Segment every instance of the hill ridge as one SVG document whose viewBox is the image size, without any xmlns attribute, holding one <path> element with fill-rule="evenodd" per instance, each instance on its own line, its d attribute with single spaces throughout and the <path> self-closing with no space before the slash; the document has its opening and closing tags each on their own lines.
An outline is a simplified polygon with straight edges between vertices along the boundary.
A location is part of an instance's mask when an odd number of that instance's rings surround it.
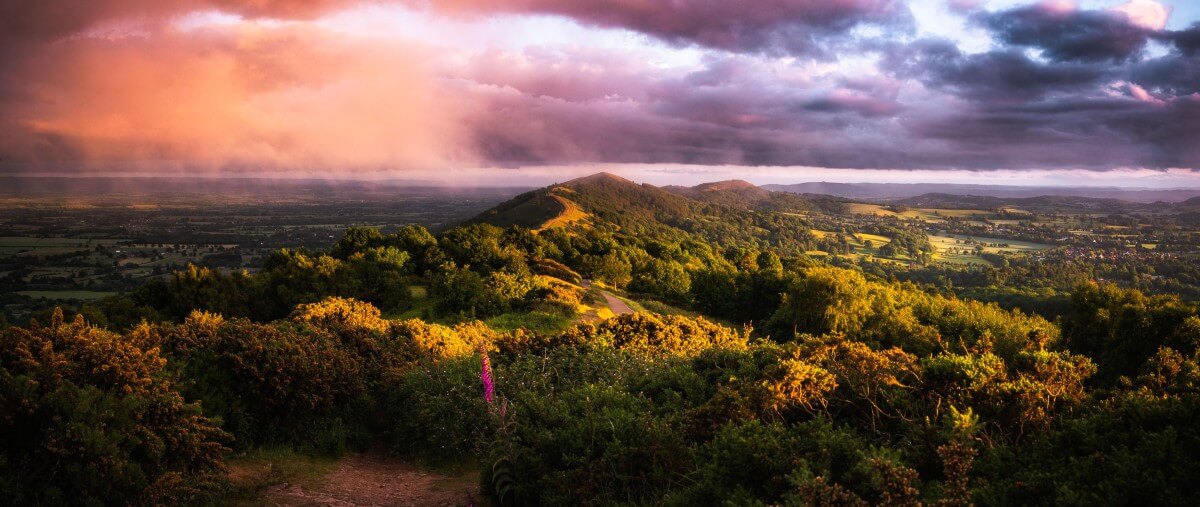
<svg viewBox="0 0 1200 507">
<path fill-rule="evenodd" d="M 595 223 L 605 222 L 620 228 L 633 225 L 649 230 L 676 228 L 701 218 L 716 215 L 739 214 L 742 221 L 753 222 L 752 212 L 795 214 L 818 210 L 835 213 L 845 212 L 844 200 L 820 196 L 799 196 L 781 192 L 773 192 L 743 180 L 729 180 L 705 183 L 692 187 L 671 186 L 661 187 L 632 181 L 608 172 L 600 172 L 524 193 L 472 219 L 467 223 L 484 222 L 500 226 L 523 225 L 535 229 L 550 228 L 579 222 L 584 215 Z M 574 215 L 570 220 L 564 217 L 567 213 Z"/>
<path fill-rule="evenodd" d="M 763 190 L 759 186 L 741 179 L 732 179 L 713 182 L 703 183 L 690 188 L 700 191 L 712 191 L 752 189 L 758 189 Z"/>
</svg>

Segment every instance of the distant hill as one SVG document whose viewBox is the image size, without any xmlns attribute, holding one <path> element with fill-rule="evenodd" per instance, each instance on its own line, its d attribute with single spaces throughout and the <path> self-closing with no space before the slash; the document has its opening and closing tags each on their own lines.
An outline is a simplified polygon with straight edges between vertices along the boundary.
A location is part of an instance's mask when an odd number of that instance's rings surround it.
<svg viewBox="0 0 1200 507">
<path fill-rule="evenodd" d="M 690 187 L 658 187 L 647 184 L 639 184 L 609 173 L 598 173 L 522 194 L 473 218 L 467 223 L 484 222 L 504 227 L 518 225 L 539 229 L 574 223 L 580 223 L 659 233 L 681 230 L 715 239 L 742 235 L 776 241 L 808 234 L 808 229 L 796 212 L 818 209 L 842 210 L 845 205 L 841 200 L 822 196 L 801 196 L 769 191 L 743 181 L 725 181 Z M 778 228 L 789 229 L 782 232 L 770 232 Z M 771 215 L 780 218 L 772 222 Z"/>
<path fill-rule="evenodd" d="M 1011 198 L 1028 198 L 1044 196 L 1083 197 L 1101 199 L 1116 199 L 1135 203 L 1178 202 L 1200 196 L 1200 188 L 1180 189 L 1129 189 L 1113 187 L 1043 187 L 921 183 L 908 184 L 892 183 L 845 183 L 811 182 L 788 185 L 763 185 L 767 190 L 797 194 L 822 194 L 854 199 L 877 201 L 890 201 L 932 194 L 944 194 L 964 196 Z"/>
<path fill-rule="evenodd" d="M 1146 210 L 1149 205 L 1112 199 L 1096 198 L 1076 196 L 1043 196 L 1024 198 L 1007 198 L 990 196 L 958 195 L 939 193 L 932 193 L 919 196 L 889 201 L 894 205 L 922 208 L 963 209 L 992 209 L 1004 207 L 1012 207 L 1035 211 L 1067 210 L 1077 212 L 1089 212 L 1096 213 L 1103 212 L 1120 213 Z"/>
<path fill-rule="evenodd" d="M 1021 190 L 1017 187 L 992 187 L 976 185 L 810 184 L 783 186 L 776 185 L 758 186 L 742 180 L 717 181 L 689 187 L 677 186 L 658 187 L 634 182 L 613 174 L 602 172 L 524 193 L 477 216 L 469 222 L 485 222 L 504 227 L 515 225 L 536 229 L 579 223 L 605 223 L 623 227 L 638 227 L 647 231 L 681 228 L 690 231 L 716 228 L 716 224 L 755 223 L 755 212 L 794 214 L 817 212 L 834 215 L 847 212 L 849 203 L 856 201 L 873 201 L 914 208 L 965 209 L 985 209 L 1010 208 L 1041 212 L 1128 213 L 1173 213 L 1200 216 L 1200 195 L 1174 202 L 1147 203 L 1081 195 L 1047 195 L 1043 193 L 1067 189 L 1046 188 Z M 796 190 L 849 193 L 886 189 L 915 190 L 929 187 L 971 190 L 992 189 L 999 193 L 1017 194 L 1043 192 L 1035 196 L 983 195 L 969 193 L 929 192 L 911 196 L 884 199 L 850 198 L 812 193 L 796 194 Z M 1185 191 L 1174 191 L 1176 196 L 1184 195 Z M 788 187 L 793 191 L 773 191 Z M 1103 194 L 1103 189 L 1087 189 Z"/>
<path fill-rule="evenodd" d="M 683 196 L 702 201 L 739 206 L 747 202 L 757 202 L 769 199 L 771 192 L 742 180 L 729 180 L 716 182 L 706 183 L 691 187 L 677 186 L 666 186 L 661 189 Z"/>
<path fill-rule="evenodd" d="M 821 195 L 797 195 L 785 192 L 772 191 L 742 180 L 728 180 L 701 184 L 693 187 L 671 186 L 661 187 L 665 190 L 699 201 L 742 209 L 781 212 L 799 212 L 819 210 L 831 213 L 845 212 L 844 199 Z"/>
<path fill-rule="evenodd" d="M 481 214 L 468 222 L 484 222 L 504 227 L 518 225 L 536 229 L 596 218 L 621 225 L 637 222 L 671 222 L 695 215 L 700 203 L 647 184 L 638 184 L 610 173 L 603 172 L 524 193 Z M 573 207 L 579 216 L 573 220 L 566 221 L 556 220 Z"/>
<path fill-rule="evenodd" d="M 505 228 L 515 226 L 533 229 L 538 229 L 567 211 L 567 206 L 550 193 L 539 190 L 535 190 L 517 196 L 499 205 L 484 212 L 471 220 L 473 222 L 485 222 Z"/>
</svg>

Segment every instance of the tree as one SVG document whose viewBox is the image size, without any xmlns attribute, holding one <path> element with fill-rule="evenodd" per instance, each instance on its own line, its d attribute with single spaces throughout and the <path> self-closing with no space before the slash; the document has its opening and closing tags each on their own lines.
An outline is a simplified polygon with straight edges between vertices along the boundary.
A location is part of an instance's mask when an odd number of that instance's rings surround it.
<svg viewBox="0 0 1200 507">
<path fill-rule="evenodd" d="M 414 264 L 414 271 L 418 274 L 425 274 L 443 264 L 447 259 L 446 254 L 439 248 L 437 239 L 426 228 L 416 225 L 409 225 L 402 228 L 395 233 L 385 237 L 382 242 L 385 246 L 392 246 L 409 253 L 411 260 Z"/>
<path fill-rule="evenodd" d="M 379 230 L 374 228 L 357 227 L 353 227 L 348 229 L 341 239 L 334 245 L 330 251 L 330 255 L 339 259 L 346 259 L 355 253 L 363 251 L 382 242 L 383 237 Z"/>
<path fill-rule="evenodd" d="M 592 278 L 606 283 L 617 288 L 622 288 L 629 284 L 632 279 L 632 265 L 615 251 L 611 251 L 601 256 L 587 255 L 583 256 L 581 269 Z"/>
<path fill-rule="evenodd" d="M 789 288 L 782 303 L 766 327 L 778 339 L 789 339 L 796 333 L 824 334 L 828 333 L 853 334 L 860 331 L 871 310 L 866 281 L 862 274 L 854 271 L 829 267 L 819 267 L 806 270 L 803 277 L 793 283 Z"/>
<path fill-rule="evenodd" d="M 760 271 L 766 271 L 774 273 L 782 273 L 783 269 L 782 261 L 775 252 L 768 250 L 759 254 L 757 260 L 757 266 Z"/>
<path fill-rule="evenodd" d="M 635 271 L 629 288 L 634 291 L 655 295 L 676 301 L 686 301 L 691 285 L 691 278 L 681 265 L 675 261 L 666 261 L 650 258 L 642 263 Z"/>
</svg>

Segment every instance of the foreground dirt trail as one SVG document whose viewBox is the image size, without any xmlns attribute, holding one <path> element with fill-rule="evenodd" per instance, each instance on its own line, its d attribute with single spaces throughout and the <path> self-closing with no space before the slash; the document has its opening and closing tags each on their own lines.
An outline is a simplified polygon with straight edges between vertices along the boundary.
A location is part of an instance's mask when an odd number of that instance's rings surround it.
<svg viewBox="0 0 1200 507">
<path fill-rule="evenodd" d="M 452 477 L 423 470 L 411 464 L 379 454 L 369 453 L 349 456 L 339 461 L 336 468 L 322 479 L 320 484 L 306 487 L 298 484 L 284 484 L 268 487 L 262 497 L 264 505 L 287 506 L 333 506 L 342 507 L 375 506 L 483 506 L 488 504 L 480 498 L 477 474 Z"/>
</svg>

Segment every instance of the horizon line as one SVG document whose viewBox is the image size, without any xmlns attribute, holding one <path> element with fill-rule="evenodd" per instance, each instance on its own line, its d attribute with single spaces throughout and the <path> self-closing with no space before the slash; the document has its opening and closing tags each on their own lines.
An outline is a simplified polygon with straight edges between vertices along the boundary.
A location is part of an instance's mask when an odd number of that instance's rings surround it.
<svg viewBox="0 0 1200 507">
<path fill-rule="evenodd" d="M 323 176 L 307 174 L 287 175 L 209 173 L 181 174 L 126 173 L 12 173 L 0 172 L 0 178 L 41 179 L 137 179 L 245 180 L 298 181 L 353 183 L 386 183 L 414 187 L 522 188 L 536 188 L 538 184 L 488 184 L 466 185 L 443 180 L 395 177 L 357 177 L 353 175 Z M 746 178 L 711 179 L 695 185 L 679 183 L 658 184 L 654 186 L 692 186 L 729 181 L 745 181 L 759 187 L 816 184 L 908 186 L 929 185 L 956 187 L 989 187 L 1039 189 L 1106 189 L 1124 191 L 1200 191 L 1200 185 L 1164 187 L 1140 186 L 1134 187 L 1111 184 L 1104 185 L 1028 184 L 940 182 L 928 181 L 906 182 L 859 180 L 854 181 L 818 180 L 803 180 L 790 183 L 756 183 Z M 551 186 L 570 181 L 573 177 L 541 184 L 541 186 Z M 914 171 L 909 169 L 879 169 L 875 171 L 902 172 Z M 644 178 L 626 178 L 635 181 L 645 183 Z M 607 172 L 602 170 L 591 174 L 599 174 Z"/>
</svg>

